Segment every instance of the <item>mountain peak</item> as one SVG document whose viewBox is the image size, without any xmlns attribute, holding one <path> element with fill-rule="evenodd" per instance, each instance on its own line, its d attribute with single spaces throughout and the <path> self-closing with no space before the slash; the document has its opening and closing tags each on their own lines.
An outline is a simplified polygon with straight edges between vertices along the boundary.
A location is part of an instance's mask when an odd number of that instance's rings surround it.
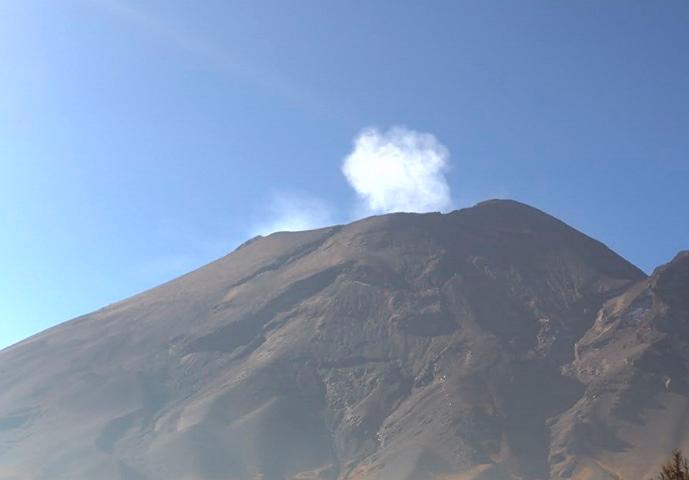
<svg viewBox="0 0 689 480">
<path fill-rule="evenodd" d="M 494 207 L 505 208 L 503 207 L 512 208 L 523 208 L 537 210 L 536 208 L 522 202 L 516 201 L 518 200 L 499 198 L 492 198 L 494 199 L 489 199 L 479 202 L 474 205 L 476 207 Z"/>
<path fill-rule="evenodd" d="M 650 282 L 654 289 L 663 300 L 676 308 L 683 310 L 689 310 L 689 277 L 689 251 L 681 251 L 668 263 L 655 269 L 651 277 Z"/>
<path fill-rule="evenodd" d="M 57 327 L 0 353 L 0 472 L 20 472 L 20 477 L 122 480 L 168 478 L 231 479 L 396 480 L 481 475 L 498 478 L 547 478 L 551 468 L 548 423 L 582 398 L 582 386 L 567 375 L 565 366 L 574 360 L 574 344 L 593 326 L 600 305 L 646 276 L 608 248 L 540 210 L 509 200 L 493 200 L 447 214 L 392 214 L 372 217 L 341 226 L 258 237 L 221 259 L 162 286 Z"/>
<path fill-rule="evenodd" d="M 672 263 L 679 263 L 685 265 L 689 264 L 689 250 L 682 250 L 673 258 Z"/>
</svg>

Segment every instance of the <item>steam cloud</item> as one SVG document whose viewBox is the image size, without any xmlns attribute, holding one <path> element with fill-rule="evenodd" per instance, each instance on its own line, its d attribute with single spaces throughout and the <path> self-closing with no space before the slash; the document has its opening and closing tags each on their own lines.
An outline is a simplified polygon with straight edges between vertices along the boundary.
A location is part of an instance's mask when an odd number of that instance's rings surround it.
<svg viewBox="0 0 689 480">
<path fill-rule="evenodd" d="M 262 221 L 252 227 L 253 235 L 264 235 L 279 231 L 299 231 L 313 229 L 327 226 L 332 223 L 331 211 L 328 205 L 319 199 L 303 193 L 287 192 L 279 192 L 274 194 Z"/>
<path fill-rule="evenodd" d="M 452 207 L 450 188 L 444 174 L 449 168 L 449 150 L 432 135 L 397 126 L 383 132 L 373 128 L 364 129 L 354 140 L 354 148 L 342 163 L 342 172 L 361 200 L 355 216 L 403 211 L 410 212 L 445 211 Z M 264 235 L 279 231 L 298 231 L 323 227 L 342 219 L 342 212 L 331 204 L 304 192 L 275 192 L 263 211 L 260 220 L 254 223 L 250 230 L 253 235 Z"/>
<path fill-rule="evenodd" d="M 365 129 L 355 140 L 353 151 L 346 157 L 342 166 L 342 170 L 349 183 L 362 200 L 367 211 L 374 214 L 398 211 L 415 212 L 442 211 L 451 208 L 450 189 L 444 174 L 449 167 L 449 151 L 431 134 L 418 132 L 402 127 L 394 127 L 383 133 L 374 128 Z"/>
</svg>

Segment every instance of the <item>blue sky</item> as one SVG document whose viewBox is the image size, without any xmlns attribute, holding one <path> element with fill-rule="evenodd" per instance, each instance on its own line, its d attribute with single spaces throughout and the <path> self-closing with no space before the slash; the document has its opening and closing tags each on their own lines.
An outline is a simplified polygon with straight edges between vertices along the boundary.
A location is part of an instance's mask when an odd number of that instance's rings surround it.
<svg viewBox="0 0 689 480">
<path fill-rule="evenodd" d="M 360 165 L 395 144 L 394 130 L 429 146 L 412 152 L 412 160 L 441 162 L 427 176 L 447 191 L 434 203 L 419 203 L 418 209 L 464 207 L 491 197 L 511 197 L 544 209 L 605 243 L 647 271 L 689 245 L 689 3 L 682 1 L 429 1 L 243 1 L 25 0 L 0 4 L 0 347 L 155 285 L 219 257 L 256 232 L 348 221 L 361 215 L 409 204 L 388 199 L 376 203 L 379 185 L 367 185 Z M 342 169 L 346 157 L 359 164 L 348 177 Z"/>
</svg>

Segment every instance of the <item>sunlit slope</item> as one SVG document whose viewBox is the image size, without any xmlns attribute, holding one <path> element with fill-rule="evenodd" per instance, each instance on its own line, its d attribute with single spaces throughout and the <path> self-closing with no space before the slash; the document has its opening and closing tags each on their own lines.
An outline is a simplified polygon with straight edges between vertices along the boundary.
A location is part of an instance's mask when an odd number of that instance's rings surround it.
<svg viewBox="0 0 689 480">
<path fill-rule="evenodd" d="M 682 252 L 670 263 L 659 268 L 652 275 L 605 304 L 598 314 L 595 324 L 576 345 L 577 360 L 568 367 L 569 373 L 587 386 L 586 392 L 572 408 L 560 416 L 555 426 L 551 460 L 554 476 L 597 479 L 618 475 L 628 479 L 653 477 L 659 464 L 665 461 L 673 448 L 689 449 L 689 282 L 689 252 Z"/>
<path fill-rule="evenodd" d="M 652 461 L 661 460 L 667 446 L 651 439 L 659 425 L 680 425 L 687 396 L 675 372 L 669 389 L 660 379 L 654 402 L 637 406 L 617 436 L 598 435 L 596 428 L 616 429 L 618 412 L 607 409 L 599 382 L 622 382 L 624 367 L 588 374 L 604 349 L 596 344 L 605 316 L 626 316 L 627 302 L 654 281 L 601 244 L 534 208 L 510 201 L 492 201 L 449 214 L 394 214 L 371 218 L 340 227 L 257 238 L 222 259 L 153 290 L 66 323 L 0 352 L 0 479 L 377 479 L 381 480 L 543 478 L 553 477 L 606 478 L 653 446 Z M 619 347 L 617 337 L 607 343 L 611 364 L 657 343 L 625 336 Z M 610 395 L 631 400 L 646 392 L 624 387 Z M 661 362 L 673 362 L 677 352 L 653 347 Z M 668 372 L 649 359 L 644 369 L 660 378 Z M 670 331 L 688 323 L 680 311 Z M 685 430 L 677 427 L 677 440 L 685 441 Z"/>
</svg>

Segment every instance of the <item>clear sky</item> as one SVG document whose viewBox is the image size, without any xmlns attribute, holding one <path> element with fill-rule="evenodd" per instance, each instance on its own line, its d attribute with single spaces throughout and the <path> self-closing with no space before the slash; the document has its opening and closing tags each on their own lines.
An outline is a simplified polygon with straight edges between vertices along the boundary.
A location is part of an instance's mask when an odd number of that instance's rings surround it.
<svg viewBox="0 0 689 480">
<path fill-rule="evenodd" d="M 249 236 L 276 228 L 297 228 L 344 222 L 368 213 L 398 208 L 450 210 L 493 197 L 513 198 L 541 208 L 602 241 L 648 272 L 689 245 L 689 1 L 391 1 L 65 0 L 0 1 L 0 347 L 165 281 L 227 253 Z M 399 179 L 367 168 L 369 160 L 385 171 L 386 159 L 409 159 L 404 144 L 411 149 L 411 161 L 436 165 L 416 172 L 434 198 L 389 192 L 375 178 Z"/>
</svg>

